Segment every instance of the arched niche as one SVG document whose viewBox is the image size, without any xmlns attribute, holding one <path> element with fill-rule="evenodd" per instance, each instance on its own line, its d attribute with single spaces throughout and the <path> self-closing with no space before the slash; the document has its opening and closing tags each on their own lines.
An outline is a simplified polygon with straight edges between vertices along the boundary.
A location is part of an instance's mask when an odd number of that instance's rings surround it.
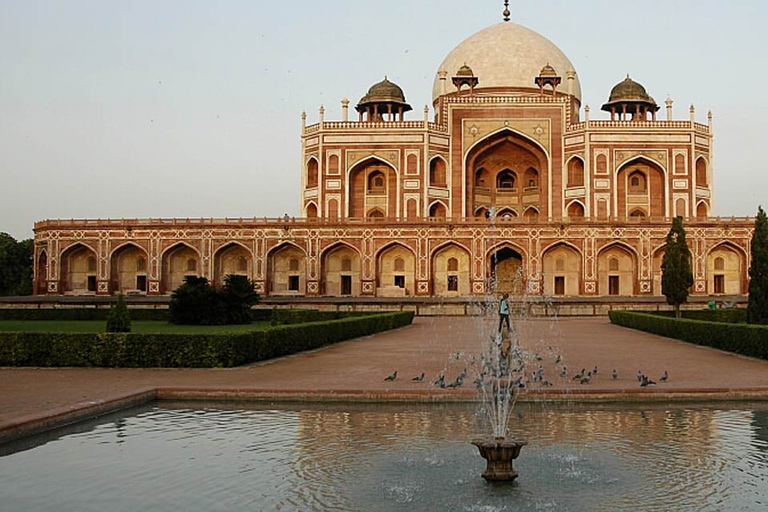
<svg viewBox="0 0 768 512">
<path fill-rule="evenodd" d="M 273 295 L 305 295 L 307 283 L 307 261 L 305 252 L 301 248 L 289 243 L 278 246 L 268 253 L 268 269 L 269 281 L 268 294 Z"/>
<path fill-rule="evenodd" d="M 310 202 L 306 207 L 306 218 L 313 219 L 318 217 L 318 211 L 317 207 L 314 203 Z"/>
<path fill-rule="evenodd" d="M 253 255 L 251 251 L 238 243 L 230 243 L 220 248 L 214 255 L 214 284 L 220 286 L 224 284 L 225 277 L 228 275 L 240 275 L 251 279 L 253 275 Z"/>
<path fill-rule="evenodd" d="M 643 158 L 637 158 L 622 165 L 617 174 L 617 198 L 618 213 L 620 217 L 629 217 L 633 210 L 641 209 L 650 217 L 663 217 L 667 216 L 666 197 L 665 172 L 656 162 Z"/>
<path fill-rule="evenodd" d="M 696 161 L 695 167 L 696 177 L 696 185 L 699 187 L 708 187 L 708 181 L 707 162 L 703 157 L 699 157 Z"/>
<path fill-rule="evenodd" d="M 567 187 L 583 187 L 585 182 L 585 168 L 583 160 L 578 157 L 574 157 L 569 160 L 567 168 Z"/>
<path fill-rule="evenodd" d="M 523 218 L 528 222 L 533 223 L 538 222 L 539 218 L 539 212 L 537 208 L 533 207 L 529 207 L 524 211 Z"/>
<path fill-rule="evenodd" d="M 522 295 L 525 290 L 525 279 L 523 267 L 523 255 L 516 249 L 509 245 L 505 245 L 492 250 L 489 255 L 488 264 L 491 283 L 490 289 L 495 293 L 499 294 L 508 293 L 514 296 Z"/>
<path fill-rule="evenodd" d="M 443 203 L 439 201 L 435 201 L 430 207 L 429 212 L 429 217 L 434 218 L 445 218 L 447 215 L 447 209 Z"/>
<path fill-rule="evenodd" d="M 467 195 L 466 200 L 468 211 L 475 211 L 480 206 L 501 208 L 505 207 L 536 206 L 544 215 L 546 207 L 546 194 L 539 185 L 547 182 L 548 158 L 545 152 L 537 142 L 511 130 L 506 129 L 492 134 L 473 145 L 466 156 L 467 181 L 466 185 Z M 533 180 L 534 186 L 528 186 Z"/>
<path fill-rule="evenodd" d="M 313 158 L 310 158 L 307 164 L 307 188 L 314 188 L 318 186 L 318 182 L 319 166 L 317 159 Z"/>
<path fill-rule="evenodd" d="M 637 259 L 635 254 L 622 244 L 614 244 L 602 249 L 598 254 L 597 262 L 598 272 L 598 294 L 604 296 L 631 296 L 636 294 L 636 277 Z"/>
<path fill-rule="evenodd" d="M 132 243 L 128 243 L 119 247 L 112 253 L 110 261 L 110 293 L 135 294 L 146 294 L 148 283 L 148 255 L 144 249 Z"/>
<path fill-rule="evenodd" d="M 377 258 L 377 296 L 392 297 L 413 295 L 415 288 L 415 255 L 411 250 L 400 244 L 393 244 L 380 251 Z"/>
<path fill-rule="evenodd" d="M 447 187 L 447 173 L 446 171 L 447 167 L 445 161 L 440 157 L 435 157 L 430 162 L 429 184 L 433 187 Z"/>
<path fill-rule="evenodd" d="M 190 276 L 202 276 L 203 272 L 200 255 L 197 251 L 187 244 L 179 243 L 168 249 L 162 256 L 162 274 L 161 283 L 162 293 L 169 294 L 183 284 L 185 277 Z"/>
<path fill-rule="evenodd" d="M 61 254 L 60 261 L 60 280 L 59 287 L 60 293 L 75 295 L 84 295 L 95 294 L 97 290 L 97 253 L 91 248 L 83 244 L 78 243 L 68 248 Z"/>
<path fill-rule="evenodd" d="M 583 218 L 585 215 L 585 210 L 583 205 L 578 201 L 573 201 L 568 205 L 567 212 L 569 218 Z"/>
<path fill-rule="evenodd" d="M 710 251 L 707 256 L 707 292 L 711 295 L 738 295 L 745 292 L 745 284 L 741 276 L 746 274 L 745 270 L 747 266 L 746 261 L 746 256 L 742 250 L 726 243 L 717 246 Z"/>
<path fill-rule="evenodd" d="M 348 190 L 349 208 L 349 217 L 356 218 L 371 217 L 370 212 L 376 208 L 383 213 L 382 217 L 396 217 L 396 210 L 397 174 L 394 168 L 378 158 L 370 157 L 356 164 L 349 172 L 349 186 Z"/>
<path fill-rule="evenodd" d="M 37 258 L 37 264 L 36 268 L 34 292 L 37 295 L 42 295 L 48 292 L 47 286 L 48 268 L 48 258 L 46 250 L 41 250 Z"/>
<path fill-rule="evenodd" d="M 580 253 L 570 245 L 561 243 L 548 248 L 543 254 L 543 280 L 544 294 L 550 296 L 578 296 L 581 292 L 582 258 Z"/>
<path fill-rule="evenodd" d="M 696 214 L 697 218 L 701 219 L 705 219 L 709 217 L 709 207 L 706 201 L 700 201 L 697 205 Z"/>
<path fill-rule="evenodd" d="M 322 278 L 323 294 L 331 296 L 359 296 L 361 292 L 361 261 L 358 251 L 345 244 L 339 243 L 326 250 L 322 257 Z"/>
<path fill-rule="evenodd" d="M 467 296 L 471 295 L 470 280 L 470 254 L 466 249 L 456 244 L 452 243 L 435 250 L 432 260 L 432 294 L 441 297 Z"/>
</svg>

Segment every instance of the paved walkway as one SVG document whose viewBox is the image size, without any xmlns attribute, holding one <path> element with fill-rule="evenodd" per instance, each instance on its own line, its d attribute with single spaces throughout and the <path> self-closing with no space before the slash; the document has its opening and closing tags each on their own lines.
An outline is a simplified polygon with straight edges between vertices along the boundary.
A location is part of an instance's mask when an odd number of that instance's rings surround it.
<svg viewBox="0 0 768 512">
<path fill-rule="evenodd" d="M 73 420 L 125 399 L 146 400 L 147 394 L 163 398 L 244 398 L 390 400 L 472 400 L 477 396 L 471 383 L 474 378 L 468 355 L 480 353 L 482 341 L 488 339 L 495 326 L 491 319 L 436 317 L 415 319 L 414 324 L 398 330 L 351 341 L 265 363 L 232 369 L 66 369 L 0 368 L 0 441 L 20 430 L 34 430 L 53 418 L 52 424 Z M 555 320 L 535 319 L 520 325 L 521 345 L 528 360 L 528 374 L 542 364 L 545 376 L 555 385 L 547 389 L 533 384 L 525 395 L 535 399 L 543 398 L 583 400 L 700 399 L 755 398 L 768 399 L 768 362 L 733 355 L 611 325 L 606 317 Z M 441 372 L 450 383 L 466 365 L 469 372 L 466 385 L 459 389 L 440 389 L 431 384 Z M 582 368 L 591 369 L 595 366 L 600 370 L 590 384 L 578 385 L 570 377 Z M 639 369 L 656 381 L 666 369 L 669 381 L 641 389 L 636 377 Z M 424 371 L 426 377 L 421 383 L 410 380 Z M 568 369 L 569 378 L 559 376 L 563 363 Z M 390 382 L 384 378 L 396 370 L 398 379 Z M 611 378 L 612 369 L 618 370 L 619 379 Z M 558 354 L 563 359 L 560 365 L 554 364 Z"/>
</svg>

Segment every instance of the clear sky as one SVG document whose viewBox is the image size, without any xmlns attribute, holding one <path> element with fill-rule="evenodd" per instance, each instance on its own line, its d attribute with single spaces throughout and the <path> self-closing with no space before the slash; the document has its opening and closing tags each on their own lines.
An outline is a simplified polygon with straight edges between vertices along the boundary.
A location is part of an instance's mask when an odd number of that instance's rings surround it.
<svg viewBox="0 0 768 512">
<path fill-rule="evenodd" d="M 423 106 L 430 103 L 433 77 L 446 54 L 468 36 L 501 20 L 503 1 L 432 0 L 375 2 L 356 0 L 292 1 L 242 0 L 0 0 L 0 229 L 19 239 L 31 237 L 34 221 L 52 218 L 217 217 L 273 217 L 299 213 L 301 110 L 307 110 L 309 124 L 317 121 L 318 106 L 325 104 L 327 121 L 341 119 L 340 99 L 348 97 L 353 105 L 384 75 L 401 86 L 414 110 L 408 119 L 421 119 Z M 768 205 L 768 169 L 761 152 L 765 139 L 768 31 L 768 1 L 749 0 L 511 0 L 512 20 L 535 30 L 557 44 L 575 65 L 594 120 L 606 117 L 599 109 L 613 87 L 629 73 L 661 104 L 669 94 L 675 101 L 674 118 L 687 120 L 689 104 L 697 106 L 697 121 L 706 123 L 708 109 L 715 114 L 715 215 L 753 216 L 759 204 Z"/>
</svg>

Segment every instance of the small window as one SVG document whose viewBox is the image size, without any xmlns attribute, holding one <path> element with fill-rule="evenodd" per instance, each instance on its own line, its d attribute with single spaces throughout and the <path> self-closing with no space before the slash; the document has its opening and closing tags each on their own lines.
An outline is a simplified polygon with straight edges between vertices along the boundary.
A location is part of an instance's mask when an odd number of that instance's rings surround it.
<svg viewBox="0 0 768 512">
<path fill-rule="evenodd" d="M 288 287 L 289 291 L 299 291 L 299 276 L 289 276 Z"/>
<path fill-rule="evenodd" d="M 299 260 L 295 258 L 291 258 L 289 261 L 289 270 L 294 271 L 298 271 L 299 269 Z"/>
<path fill-rule="evenodd" d="M 558 271 L 564 271 L 565 269 L 565 262 L 562 258 L 558 258 L 555 263 L 555 269 Z"/>
<path fill-rule="evenodd" d="M 449 275 L 447 285 L 448 283 L 448 291 L 457 292 L 458 290 L 458 276 L 454 275 Z"/>
<path fill-rule="evenodd" d="M 139 271 L 146 271 L 147 265 L 147 260 L 143 257 L 139 257 L 137 260 L 136 270 Z"/>
<path fill-rule="evenodd" d="M 724 270 L 724 259 L 721 257 L 716 257 L 714 263 L 714 269 L 717 270 Z"/>
<path fill-rule="evenodd" d="M 351 271 L 351 260 L 348 258 L 343 258 L 341 261 L 341 270 L 344 271 Z"/>
<path fill-rule="evenodd" d="M 637 176 L 633 176 L 631 180 L 631 186 L 634 187 L 639 187 L 640 185 L 640 181 L 638 177 Z"/>
<path fill-rule="evenodd" d="M 450 272 L 457 272 L 458 270 L 458 259 L 456 258 L 449 258 L 447 264 L 447 270 Z"/>
<path fill-rule="evenodd" d="M 97 268 L 96 258 L 92 256 L 90 258 L 89 256 L 87 263 L 89 273 L 90 272 L 96 272 Z"/>
<path fill-rule="evenodd" d="M 515 184 L 515 176 L 510 170 L 506 170 L 501 172 L 498 176 L 497 181 L 497 187 L 501 189 L 510 189 L 514 188 Z"/>
<path fill-rule="evenodd" d="M 617 258 L 610 258 L 609 261 L 609 270 L 612 271 L 618 271 L 619 269 L 619 262 Z"/>
<path fill-rule="evenodd" d="M 397 271 L 404 271 L 405 269 L 405 262 L 403 258 L 399 257 L 395 259 L 394 264 L 394 270 Z"/>
<path fill-rule="evenodd" d="M 554 283 L 554 295 L 565 295 L 565 276 L 555 276 Z"/>
<path fill-rule="evenodd" d="M 186 263 L 186 268 L 188 272 L 195 272 L 197 269 L 197 263 L 196 259 L 192 258 L 189 258 Z"/>
<path fill-rule="evenodd" d="M 405 276 L 401 275 L 397 275 L 395 276 L 394 277 L 394 286 L 401 288 L 405 288 Z"/>
<path fill-rule="evenodd" d="M 246 272 L 248 268 L 248 264 L 247 259 L 243 256 L 239 256 L 237 262 L 237 267 L 238 271 L 242 272 Z"/>
</svg>

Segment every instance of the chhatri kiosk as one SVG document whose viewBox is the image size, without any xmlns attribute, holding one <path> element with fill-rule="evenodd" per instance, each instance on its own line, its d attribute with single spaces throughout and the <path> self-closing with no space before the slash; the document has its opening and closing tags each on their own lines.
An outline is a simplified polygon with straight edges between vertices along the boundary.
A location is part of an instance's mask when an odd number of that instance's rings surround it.
<svg viewBox="0 0 768 512">
<path fill-rule="evenodd" d="M 226 274 L 244 274 L 254 281 L 260 294 L 270 296 L 469 297 L 504 291 L 569 297 L 642 296 L 661 295 L 660 266 L 666 236 L 674 216 L 683 216 L 693 257 L 694 295 L 746 293 L 752 219 L 713 219 L 712 115 L 706 124 L 697 123 L 693 106 L 687 119 L 673 119 L 671 98 L 661 107 L 639 82 L 628 76 L 611 88 L 607 86 L 602 119 L 592 119 L 590 107 L 582 105 L 579 76 L 566 55 L 542 35 L 511 22 L 506 10 L 504 20 L 465 39 L 436 67 L 431 106 L 414 115 L 402 89 L 385 77 L 362 96 L 350 116 L 350 101 L 343 99 L 341 120 L 326 120 L 321 106 L 318 120 L 310 125 L 303 113 L 301 140 L 301 217 L 272 219 L 254 218 L 47 220 L 35 224 L 35 281 L 37 294 L 169 294 L 189 275 L 198 275 L 220 284 Z"/>
</svg>

